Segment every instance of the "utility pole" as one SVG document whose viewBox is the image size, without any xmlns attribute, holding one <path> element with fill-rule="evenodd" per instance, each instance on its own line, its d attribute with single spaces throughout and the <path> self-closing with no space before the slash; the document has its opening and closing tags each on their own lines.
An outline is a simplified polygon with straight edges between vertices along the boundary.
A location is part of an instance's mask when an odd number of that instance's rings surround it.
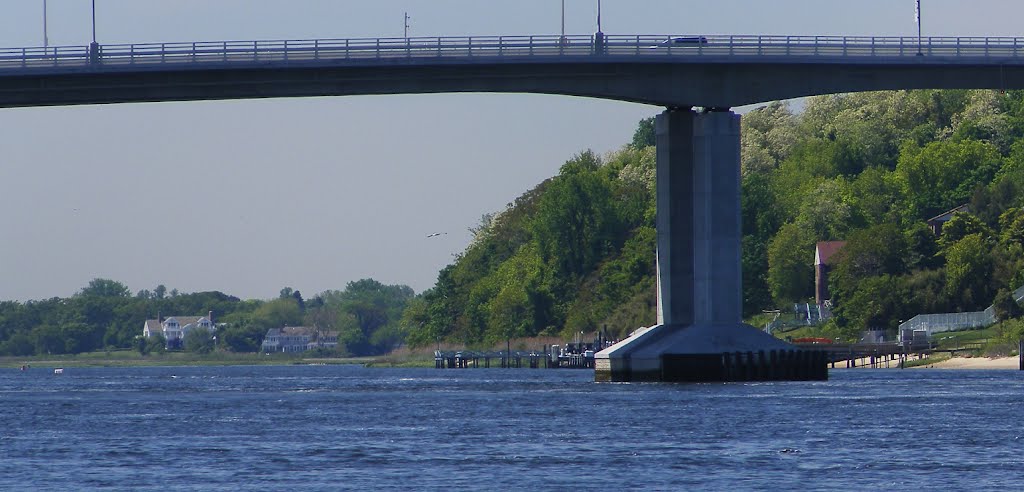
<svg viewBox="0 0 1024 492">
<path fill-rule="evenodd" d="M 560 41 L 564 42 L 565 36 L 565 0 L 562 0 L 561 5 L 561 34 Z"/>
<path fill-rule="evenodd" d="M 99 64 L 100 60 L 100 51 L 96 36 L 96 19 L 95 0 L 92 0 L 92 42 L 90 45 L 90 63 L 94 64 Z"/>
<path fill-rule="evenodd" d="M 923 56 L 922 45 L 922 26 L 921 28 L 922 21 L 921 4 L 921 0 L 916 0 L 915 13 L 915 20 L 917 25 L 918 33 L 918 49 L 917 56 Z"/>
<path fill-rule="evenodd" d="M 47 19 L 48 15 L 47 0 L 43 0 L 43 16 L 44 38 L 44 48 L 48 48 L 48 24 Z"/>
<path fill-rule="evenodd" d="M 411 18 L 406 11 L 404 14 L 404 38 L 408 39 L 409 35 L 409 26 L 410 28 L 409 22 Z"/>
</svg>

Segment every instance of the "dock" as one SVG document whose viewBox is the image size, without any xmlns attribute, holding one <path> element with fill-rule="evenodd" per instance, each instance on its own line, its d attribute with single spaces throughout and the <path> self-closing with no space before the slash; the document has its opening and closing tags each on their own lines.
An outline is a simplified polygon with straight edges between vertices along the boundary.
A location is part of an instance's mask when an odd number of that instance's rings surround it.
<svg viewBox="0 0 1024 492">
<path fill-rule="evenodd" d="M 549 369 L 565 368 L 574 369 L 594 369 L 594 344 L 586 343 L 569 343 L 563 346 L 553 345 L 540 350 L 528 351 L 435 351 L 435 368 L 439 369 L 494 368 L 526 368 L 536 369 L 540 368 Z"/>
<path fill-rule="evenodd" d="M 830 368 L 844 367 L 849 368 L 858 367 L 858 360 L 864 366 L 875 368 L 888 368 L 893 366 L 900 367 L 912 357 L 920 359 L 936 351 L 930 343 L 883 342 L 883 343 L 824 344 L 816 343 L 795 343 L 800 349 L 825 352 Z"/>
</svg>

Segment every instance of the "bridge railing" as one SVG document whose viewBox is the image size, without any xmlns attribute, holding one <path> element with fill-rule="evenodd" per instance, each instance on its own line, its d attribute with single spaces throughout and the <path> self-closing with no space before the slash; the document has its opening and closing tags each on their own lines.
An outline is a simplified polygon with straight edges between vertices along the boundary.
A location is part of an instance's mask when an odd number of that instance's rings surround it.
<svg viewBox="0 0 1024 492">
<path fill-rule="evenodd" d="M 461 59 L 508 57 L 567 57 L 601 55 L 660 59 L 664 57 L 692 58 L 707 57 L 740 57 L 770 61 L 777 57 L 828 57 L 846 60 L 863 58 L 944 57 L 959 58 L 1024 57 L 1024 38 L 950 37 L 908 37 L 716 35 L 681 36 L 675 35 L 608 35 L 601 39 L 588 35 L 558 36 L 531 36 L 435 37 L 231 41 L 171 43 L 110 44 L 97 46 L 94 53 L 89 46 L 35 47 L 0 49 L 0 69 L 91 66 L 98 64 L 110 66 L 197 63 L 313 62 L 317 61 L 452 58 Z"/>
</svg>

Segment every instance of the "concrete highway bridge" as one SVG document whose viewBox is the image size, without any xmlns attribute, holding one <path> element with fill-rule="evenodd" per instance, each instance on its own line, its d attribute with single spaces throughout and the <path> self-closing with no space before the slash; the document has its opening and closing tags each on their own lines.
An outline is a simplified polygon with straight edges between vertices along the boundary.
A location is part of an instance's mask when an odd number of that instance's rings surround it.
<svg viewBox="0 0 1024 492">
<path fill-rule="evenodd" d="M 0 107 L 13 107 L 285 97 L 460 92 L 532 93 L 593 97 L 657 105 L 667 108 L 657 119 L 657 219 L 658 325 L 636 331 L 630 338 L 596 354 L 596 379 L 620 381 L 698 381 L 743 379 L 753 373 L 780 380 L 828 378 L 823 353 L 793 346 L 741 323 L 740 118 L 730 110 L 741 105 L 820 94 L 899 89 L 1024 89 L 1024 38 L 901 38 L 897 37 L 598 35 L 592 36 L 516 36 L 200 42 L 0 49 Z"/>
<path fill-rule="evenodd" d="M 917 38 L 894 37 L 609 35 L 605 36 L 516 36 L 200 42 L 73 46 L 0 49 L 0 107 L 280 97 L 467 92 L 539 93 L 603 98 L 678 108 L 729 108 L 755 103 L 813 95 L 874 90 L 982 88 L 1009 89 L 1024 86 L 1024 38 L 925 38 L 919 46 Z"/>
</svg>

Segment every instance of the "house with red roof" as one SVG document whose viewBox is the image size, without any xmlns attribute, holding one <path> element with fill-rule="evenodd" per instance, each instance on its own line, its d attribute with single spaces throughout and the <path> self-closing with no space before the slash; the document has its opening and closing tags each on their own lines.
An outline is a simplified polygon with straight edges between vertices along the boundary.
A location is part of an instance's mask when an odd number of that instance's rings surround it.
<svg viewBox="0 0 1024 492">
<path fill-rule="evenodd" d="M 831 296 L 828 285 L 828 276 L 837 259 L 836 255 L 845 245 L 846 241 L 823 241 L 816 244 L 814 265 L 815 267 L 815 292 L 816 304 L 821 306 L 831 299 Z"/>
</svg>

